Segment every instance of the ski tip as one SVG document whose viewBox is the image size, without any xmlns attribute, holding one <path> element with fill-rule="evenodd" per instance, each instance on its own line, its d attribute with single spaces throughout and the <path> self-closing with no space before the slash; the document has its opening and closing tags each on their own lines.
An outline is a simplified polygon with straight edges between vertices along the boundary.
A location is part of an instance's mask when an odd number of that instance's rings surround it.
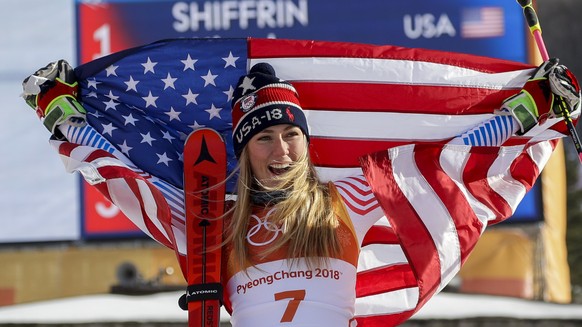
<svg viewBox="0 0 582 327">
<path fill-rule="evenodd" d="M 215 134 L 219 137 L 222 142 L 224 142 L 223 136 L 216 130 L 211 128 L 205 127 L 201 128 L 199 128 L 193 131 L 188 135 L 186 139 L 186 143 L 187 143 L 189 139 L 193 139 L 195 135 L 208 135 Z"/>
</svg>

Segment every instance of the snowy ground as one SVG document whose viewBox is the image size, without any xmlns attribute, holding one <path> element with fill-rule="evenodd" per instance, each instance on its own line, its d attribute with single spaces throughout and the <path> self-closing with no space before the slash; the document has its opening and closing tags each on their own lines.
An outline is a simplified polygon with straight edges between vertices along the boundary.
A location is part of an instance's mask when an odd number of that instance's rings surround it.
<svg viewBox="0 0 582 327">
<path fill-rule="evenodd" d="M 0 307 L 0 324 L 33 324 L 37 323 L 56 324 L 114 322 L 166 322 L 170 323 L 187 321 L 186 313 L 178 308 L 177 301 L 181 294 L 180 291 L 143 296 L 103 295 L 84 296 L 4 307 Z M 564 305 L 530 301 L 504 297 L 466 295 L 446 293 L 441 293 L 428 302 L 425 306 L 413 319 L 453 319 L 487 317 L 501 317 L 534 320 L 538 319 L 569 320 L 582 320 L 582 305 Z M 224 310 L 221 316 L 223 321 L 228 321 L 228 315 Z"/>
</svg>

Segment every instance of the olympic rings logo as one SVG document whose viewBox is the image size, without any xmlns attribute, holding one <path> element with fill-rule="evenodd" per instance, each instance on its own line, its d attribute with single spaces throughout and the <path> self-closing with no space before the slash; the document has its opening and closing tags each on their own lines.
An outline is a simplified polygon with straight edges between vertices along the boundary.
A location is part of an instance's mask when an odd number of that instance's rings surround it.
<svg viewBox="0 0 582 327">
<path fill-rule="evenodd" d="M 255 215 L 251 215 L 251 218 L 255 220 L 257 224 L 250 228 L 246 236 L 248 243 L 254 246 L 263 246 L 271 243 L 278 237 L 279 233 L 283 232 L 283 227 L 278 227 L 273 223 L 267 220 L 267 219 L 275 209 L 273 208 L 267 213 L 263 219 L 262 219 Z M 258 234 L 260 235 L 263 228 L 269 233 L 270 231 L 271 237 L 266 240 L 262 242 L 257 241 L 253 240 L 253 237 Z"/>
</svg>

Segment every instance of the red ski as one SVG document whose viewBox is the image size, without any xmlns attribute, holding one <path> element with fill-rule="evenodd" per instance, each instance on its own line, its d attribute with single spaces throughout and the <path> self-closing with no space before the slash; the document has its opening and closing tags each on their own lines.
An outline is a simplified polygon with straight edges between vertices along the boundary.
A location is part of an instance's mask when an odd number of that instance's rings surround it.
<svg viewBox="0 0 582 327">
<path fill-rule="evenodd" d="M 186 297 L 188 309 L 188 327 L 218 327 L 220 323 L 220 308 L 222 297 L 222 287 L 220 283 L 221 261 L 221 254 L 220 245 L 222 241 L 223 222 L 220 218 L 224 212 L 225 185 L 226 173 L 226 153 L 225 144 L 218 132 L 204 127 L 191 133 L 186 141 L 184 149 L 184 188 L 186 212 L 187 264 L 187 276 L 188 288 Z"/>
</svg>

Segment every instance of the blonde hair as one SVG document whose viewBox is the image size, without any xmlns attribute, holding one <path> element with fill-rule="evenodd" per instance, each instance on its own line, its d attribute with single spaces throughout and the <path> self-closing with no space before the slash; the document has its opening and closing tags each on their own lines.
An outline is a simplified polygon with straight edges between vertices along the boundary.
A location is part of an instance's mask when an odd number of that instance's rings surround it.
<svg viewBox="0 0 582 327">
<path fill-rule="evenodd" d="M 341 251 L 336 231 L 339 223 L 332 206 L 330 193 L 328 186 L 319 182 L 315 169 L 308 155 L 307 142 L 306 148 L 303 155 L 292 165 L 291 169 L 280 178 L 276 187 L 272 188 L 263 187 L 266 191 L 279 190 L 285 190 L 288 197 L 274 205 L 274 213 L 269 216 L 269 221 L 282 227 L 282 234 L 262 255 L 266 257 L 288 245 L 287 257 L 292 263 L 299 258 L 306 258 L 308 266 L 318 266 L 326 263 L 330 257 L 337 257 Z M 249 226 L 252 211 L 251 188 L 258 183 L 254 177 L 251 170 L 249 157 L 246 146 L 242 151 L 239 161 L 239 171 L 237 200 L 231 211 L 232 217 L 227 228 L 226 242 L 231 243 L 235 259 L 241 268 L 246 268 L 254 265 L 249 254 L 246 237 Z"/>
</svg>

